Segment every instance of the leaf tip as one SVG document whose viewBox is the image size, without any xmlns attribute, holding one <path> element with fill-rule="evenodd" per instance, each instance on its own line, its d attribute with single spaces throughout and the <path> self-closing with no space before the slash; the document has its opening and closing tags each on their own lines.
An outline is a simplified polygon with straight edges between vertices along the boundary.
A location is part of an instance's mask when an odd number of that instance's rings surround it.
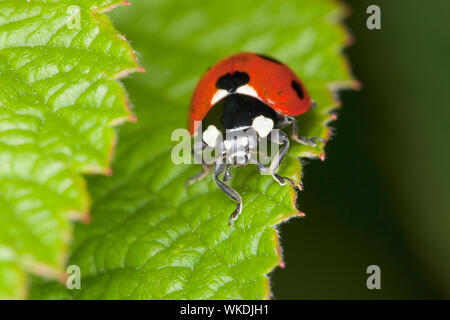
<svg viewBox="0 0 450 320">
<path fill-rule="evenodd" d="M 130 122 L 135 123 L 138 121 L 137 117 L 135 115 L 131 113 L 130 114 L 130 115 L 128 119 Z"/>
<path fill-rule="evenodd" d="M 90 202 L 88 197 L 84 204 L 83 203 L 83 208 L 82 208 L 79 210 L 70 210 L 67 215 L 70 220 L 83 221 L 88 218 L 85 217 L 88 216 L 89 216 L 89 212 Z"/>
<path fill-rule="evenodd" d="M 86 225 L 90 224 L 92 219 L 90 214 L 88 213 L 86 214 L 85 214 L 80 218 L 82 219 L 80 219 L 82 223 Z"/>
<path fill-rule="evenodd" d="M 325 152 L 323 152 L 319 154 L 319 158 L 321 161 L 325 161 L 326 157 Z"/>
<path fill-rule="evenodd" d="M 113 78 L 114 79 L 116 80 L 127 76 L 132 73 L 138 70 L 140 68 L 138 67 L 134 68 L 132 68 L 124 69 L 114 75 Z"/>
<path fill-rule="evenodd" d="M 353 83 L 352 85 L 354 90 L 360 90 L 362 87 L 362 83 L 359 81 L 355 79 L 354 78 Z"/>
<path fill-rule="evenodd" d="M 105 167 L 104 174 L 108 177 L 112 176 L 113 172 L 112 168 L 110 167 L 106 168 Z M 111 152 L 111 157 L 112 159 L 113 152 Z"/>
<path fill-rule="evenodd" d="M 62 272 L 58 274 L 57 280 L 60 284 L 65 285 L 66 285 L 67 280 L 69 276 L 67 273 L 63 272 Z"/>
</svg>

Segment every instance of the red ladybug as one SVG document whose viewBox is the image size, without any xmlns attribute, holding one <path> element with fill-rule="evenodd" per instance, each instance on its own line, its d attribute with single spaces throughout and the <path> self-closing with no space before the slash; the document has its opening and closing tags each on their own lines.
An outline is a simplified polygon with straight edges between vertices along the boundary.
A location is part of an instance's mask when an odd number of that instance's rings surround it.
<svg viewBox="0 0 450 320">
<path fill-rule="evenodd" d="M 224 183 L 231 178 L 229 170 L 231 165 L 245 165 L 250 162 L 251 154 L 262 138 L 280 146 L 280 150 L 273 158 L 268 169 L 256 159 L 259 172 L 269 173 L 280 185 L 284 185 L 288 182 L 295 185 L 291 180 L 275 173 L 288 150 L 289 146 L 289 139 L 285 133 L 279 129 L 290 126 L 290 137 L 296 142 L 308 145 L 315 145 L 315 138 L 309 138 L 299 137 L 297 133 L 298 129 L 295 117 L 306 112 L 312 107 L 313 103 L 306 89 L 301 81 L 290 68 L 275 59 L 259 54 L 244 52 L 227 57 L 217 63 L 206 72 L 199 81 L 194 91 L 190 106 L 188 127 L 192 135 L 203 134 L 200 149 L 201 154 L 208 149 L 213 149 L 217 151 L 214 158 L 208 161 L 203 160 L 203 171 L 188 180 L 187 186 L 204 177 L 212 170 L 215 183 L 232 199 L 237 202 L 237 206 L 229 219 L 229 224 L 238 217 L 242 210 L 242 198 L 235 190 Z M 229 138 L 229 133 L 243 131 L 243 135 L 233 135 Z M 223 180 L 218 178 L 224 172 Z M 228 135 L 223 141 L 222 135 Z"/>
</svg>

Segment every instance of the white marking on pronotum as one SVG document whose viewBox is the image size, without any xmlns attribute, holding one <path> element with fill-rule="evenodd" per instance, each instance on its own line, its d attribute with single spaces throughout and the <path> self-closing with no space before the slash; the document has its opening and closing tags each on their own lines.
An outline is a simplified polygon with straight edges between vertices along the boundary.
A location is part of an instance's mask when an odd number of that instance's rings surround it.
<svg viewBox="0 0 450 320">
<path fill-rule="evenodd" d="M 257 117 L 253 120 L 252 125 L 253 129 L 257 132 L 259 136 L 263 138 L 267 136 L 270 133 L 274 126 L 274 123 L 272 119 L 264 117 L 263 115 Z"/>
<path fill-rule="evenodd" d="M 220 131 L 213 125 L 209 125 L 206 131 L 204 131 L 203 136 L 203 141 L 210 147 L 215 147 L 217 142 L 218 137 L 221 135 Z"/>
<path fill-rule="evenodd" d="M 251 86 L 247 84 L 240 87 L 236 90 L 236 92 L 242 94 L 255 97 L 255 98 L 259 98 L 258 94 L 255 89 Z"/>
<path fill-rule="evenodd" d="M 219 88 L 213 96 L 211 100 L 211 105 L 213 105 L 220 100 L 228 95 L 228 91 L 226 90 L 220 89 Z"/>
</svg>

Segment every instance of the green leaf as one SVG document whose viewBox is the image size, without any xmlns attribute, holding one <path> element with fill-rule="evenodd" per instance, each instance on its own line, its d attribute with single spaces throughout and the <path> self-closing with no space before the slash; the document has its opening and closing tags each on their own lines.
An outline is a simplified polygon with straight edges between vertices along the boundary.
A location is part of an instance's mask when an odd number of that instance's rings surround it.
<svg viewBox="0 0 450 320">
<path fill-rule="evenodd" d="M 111 178 L 91 177 L 88 182 L 93 201 L 91 226 L 77 224 L 70 263 L 81 267 L 81 290 L 66 290 L 66 297 L 88 299 L 261 299 L 270 297 L 268 274 L 275 266 L 283 264 L 276 225 L 291 217 L 301 215 L 296 206 L 296 193 L 290 186 L 281 187 L 269 176 L 261 176 L 253 166 L 233 170 L 231 184 L 244 198 L 244 210 L 231 229 L 226 222 L 235 205 L 209 178 L 194 185 L 187 192 L 184 187 L 186 180 L 200 169 L 198 165 L 175 165 L 171 160 L 171 131 L 185 127 L 190 96 L 198 79 L 207 68 L 224 56 L 241 51 L 253 51 L 267 54 L 286 62 L 300 75 L 319 107 L 301 118 L 301 135 L 329 138 L 327 123 L 333 119 L 329 112 L 336 106 L 329 87 L 354 85 L 345 60 L 339 53 L 348 40 L 344 29 L 337 23 L 344 10 L 336 1 L 246 1 L 240 0 L 220 1 L 180 0 L 175 1 L 139 1 L 116 16 L 120 27 L 134 43 L 149 71 L 127 81 L 139 122 L 120 128 L 120 141 L 113 166 L 115 174 Z M 282 168 L 283 173 L 300 181 L 301 165 L 297 157 L 323 157 L 323 143 L 315 148 L 298 145 L 292 148 Z M 46 284 L 35 285 L 34 298 L 51 298 L 59 295 Z"/>
<path fill-rule="evenodd" d="M 115 143 L 114 125 L 133 118 L 128 109 L 127 97 L 121 84 L 114 80 L 137 69 L 135 55 L 123 36 L 114 29 L 107 16 L 103 12 L 123 2 L 114 0 L 56 1 L 23 1 L 0 1 L 0 298 L 22 298 L 26 296 L 26 272 L 53 277 L 62 277 L 72 230 L 70 219 L 88 219 L 89 199 L 82 173 L 110 173 L 109 164 Z M 79 26 L 72 20 L 79 15 Z"/>
<path fill-rule="evenodd" d="M 14 263 L 10 263 L 2 262 L 0 265 L 0 288 L 2 288 L 0 292 L 0 300 L 4 300 L 8 299 L 12 297 L 24 297 L 26 294 L 25 290 L 26 286 L 26 276 L 24 272 L 20 269 L 18 265 Z"/>
</svg>

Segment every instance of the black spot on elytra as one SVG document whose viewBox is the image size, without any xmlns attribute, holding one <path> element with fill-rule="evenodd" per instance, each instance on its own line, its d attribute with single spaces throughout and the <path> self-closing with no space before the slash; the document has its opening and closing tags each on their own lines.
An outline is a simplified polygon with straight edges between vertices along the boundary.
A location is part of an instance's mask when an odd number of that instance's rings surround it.
<svg viewBox="0 0 450 320">
<path fill-rule="evenodd" d="M 226 90 L 231 93 L 235 92 L 237 88 L 246 84 L 250 81 L 250 77 L 249 76 L 246 72 L 241 72 L 237 71 L 232 74 L 228 73 L 219 78 L 216 83 L 216 88 Z"/>
<path fill-rule="evenodd" d="M 297 82 L 293 80 L 291 83 L 292 88 L 296 91 L 297 94 L 300 99 L 303 99 L 304 97 L 303 91 L 300 84 Z"/>
<path fill-rule="evenodd" d="M 261 54 L 255 54 L 258 56 L 264 59 L 278 64 L 283 65 L 283 63 L 278 60 L 268 56 Z"/>
</svg>

